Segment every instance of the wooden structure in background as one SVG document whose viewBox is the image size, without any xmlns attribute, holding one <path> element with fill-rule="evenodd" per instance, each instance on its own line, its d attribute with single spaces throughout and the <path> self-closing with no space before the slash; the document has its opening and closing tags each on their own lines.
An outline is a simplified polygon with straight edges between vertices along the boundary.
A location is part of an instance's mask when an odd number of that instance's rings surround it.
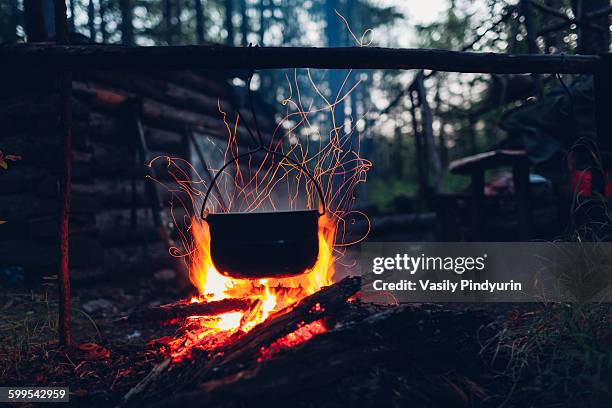
<svg viewBox="0 0 612 408">
<path fill-rule="evenodd" d="M 483 228 L 486 222 L 485 197 L 484 191 L 485 183 L 485 171 L 505 167 L 511 167 L 512 171 L 515 194 L 517 200 L 518 214 L 519 239 L 522 241 L 530 239 L 531 217 L 529 169 L 529 162 L 525 150 L 495 150 L 467 157 L 451 162 L 449 166 L 449 172 L 456 174 L 467 175 L 471 177 L 470 193 L 471 205 L 471 240 L 476 241 L 483 240 Z"/>
<path fill-rule="evenodd" d="M 217 73 L 184 71 L 135 73 L 91 71 L 73 74 L 71 103 L 73 136 L 72 203 L 70 211 L 70 261 L 71 277 L 74 283 L 86 282 L 129 274 L 149 274 L 173 266 L 173 261 L 156 228 L 145 186 L 145 167 L 136 154 L 135 137 L 127 103 L 135 98 L 142 103 L 142 116 L 147 144 L 153 155 L 190 158 L 190 137 L 202 143 L 202 137 L 210 137 L 222 147 L 228 136 L 217 102 L 231 116 L 235 115 L 239 98 L 225 76 Z M 5 108 L 0 113 L 0 129 L 3 151 L 23 156 L 23 161 L 6 171 L 0 172 L 0 213 L 6 221 L 0 241 L 0 258 L 2 266 L 22 266 L 33 280 L 57 273 L 58 255 L 58 239 L 59 183 L 62 171 L 61 152 L 60 82 L 54 72 L 42 73 L 25 72 L 21 75 L 3 79 L 2 103 Z M 171 199 L 163 188 L 157 188 L 166 205 Z M 250 144 L 246 130 L 239 128 L 239 138 Z M 160 171 L 159 176 L 166 182 L 167 171 Z M 270 121 L 261 117 L 260 122 L 269 127 Z"/>
</svg>

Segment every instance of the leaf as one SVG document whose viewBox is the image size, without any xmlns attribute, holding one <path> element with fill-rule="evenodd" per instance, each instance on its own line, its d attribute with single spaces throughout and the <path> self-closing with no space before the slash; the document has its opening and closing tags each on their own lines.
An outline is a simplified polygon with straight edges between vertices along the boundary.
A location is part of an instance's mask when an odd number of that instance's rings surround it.
<svg viewBox="0 0 612 408">
<path fill-rule="evenodd" d="M 8 166 L 7 162 L 0 158 L 0 167 L 4 169 L 5 171 L 8 167 Z"/>
</svg>

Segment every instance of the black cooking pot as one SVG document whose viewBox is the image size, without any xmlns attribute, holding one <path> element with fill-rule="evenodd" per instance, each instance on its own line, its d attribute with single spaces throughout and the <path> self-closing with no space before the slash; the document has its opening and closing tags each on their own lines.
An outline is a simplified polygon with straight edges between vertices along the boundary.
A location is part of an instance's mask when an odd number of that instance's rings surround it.
<svg viewBox="0 0 612 408">
<path fill-rule="evenodd" d="M 206 218 L 210 231 L 210 245 L 212 261 L 219 272 L 237 278 L 258 278 L 291 276 L 300 274 L 313 267 L 318 257 L 319 248 L 318 237 L 318 214 L 316 210 L 302 210 L 298 211 L 250 213 L 231 213 L 209 214 Z"/>
<path fill-rule="evenodd" d="M 282 154 L 261 148 L 271 154 L 282 156 L 302 170 L 313 182 L 318 191 L 323 209 L 321 213 L 316 210 L 304 210 L 269 212 L 235 213 L 216 213 L 206 214 L 205 207 L 209 195 L 217 179 L 228 165 L 254 152 L 245 153 L 225 164 L 217 173 L 209 186 L 202 205 L 201 218 L 209 224 L 211 257 L 216 269 L 223 274 L 236 278 L 247 278 L 251 279 L 285 277 L 302 274 L 315 265 L 319 252 L 318 229 L 318 216 L 325 214 L 325 204 L 323 192 L 317 180 L 300 164 Z"/>
</svg>

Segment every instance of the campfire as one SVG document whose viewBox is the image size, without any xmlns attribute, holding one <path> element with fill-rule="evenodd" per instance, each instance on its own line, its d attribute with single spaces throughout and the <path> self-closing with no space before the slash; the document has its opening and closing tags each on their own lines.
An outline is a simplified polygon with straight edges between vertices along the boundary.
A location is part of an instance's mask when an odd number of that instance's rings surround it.
<svg viewBox="0 0 612 408">
<path fill-rule="evenodd" d="M 304 298 L 333 283 L 334 263 L 333 247 L 335 236 L 335 228 L 329 217 L 321 217 L 319 221 L 319 256 L 313 268 L 298 276 L 272 279 L 237 279 L 224 275 L 215 268 L 210 251 L 210 235 L 207 224 L 193 222 L 193 232 L 196 245 L 190 269 L 190 280 L 198 290 L 199 296 L 190 298 L 190 303 L 203 303 L 237 299 L 243 301 L 247 309 L 222 313 L 216 315 L 192 315 L 187 317 L 181 329 L 181 335 L 168 342 L 169 353 L 176 362 L 189 355 L 192 348 L 213 350 L 221 346 L 238 333 L 246 333 L 267 319 L 273 314 L 293 305 Z M 301 327 L 293 333 L 292 340 L 288 340 L 287 344 L 325 332 L 325 328 L 320 320 L 313 324 Z"/>
<path fill-rule="evenodd" d="M 357 184 L 364 181 L 370 163 L 359 156 L 358 137 L 334 122 L 335 103 L 321 96 L 323 105 L 317 109 L 312 103 L 306 107 L 301 99 L 294 101 L 291 95 L 282 102 L 289 109 L 268 140 L 258 133 L 255 137 L 246 122 L 237 115 L 232 123 L 221 109 L 228 131 L 228 146 L 217 149 L 226 163 L 235 162 L 234 168 L 204 169 L 205 174 L 200 175 L 193 164 L 177 158 L 157 157 L 148 166 L 154 166 L 156 161 L 163 161 L 174 183 L 164 186 L 175 194 L 172 211 L 173 223 L 178 226 L 179 243 L 171 249 L 172 255 L 183 261 L 187 268 L 190 282 L 197 290 L 197 296 L 147 311 L 148 315 L 178 326 L 175 336 L 161 338 L 150 342 L 165 356 L 168 365 L 182 364 L 194 360 L 204 359 L 218 370 L 231 355 L 248 353 L 250 363 L 259 364 L 271 359 L 286 349 L 298 346 L 334 327 L 333 314 L 347 304 L 347 300 L 358 291 L 360 286 L 358 278 L 346 278 L 337 284 L 336 263 L 343 258 L 345 248 L 353 243 L 346 238 L 346 224 L 365 214 L 351 211 Z M 279 209 L 294 210 L 304 208 L 319 210 L 317 234 L 318 250 L 314 265 L 290 276 L 274 275 L 252 279 L 238 278 L 217 267 L 211 249 L 211 231 L 209 224 L 196 216 L 211 192 L 210 198 L 216 213 L 275 211 Z M 318 134 L 312 119 L 313 115 L 329 116 L 331 127 L 328 135 Z M 250 142 L 260 145 L 255 150 L 242 147 L 245 139 L 240 137 L 243 126 L 251 136 Z M 292 88 L 299 92 L 297 73 Z M 353 88 L 337 98 L 346 98 Z M 307 128 L 300 137 L 299 127 Z M 213 173 L 220 177 L 217 183 Z"/>
</svg>

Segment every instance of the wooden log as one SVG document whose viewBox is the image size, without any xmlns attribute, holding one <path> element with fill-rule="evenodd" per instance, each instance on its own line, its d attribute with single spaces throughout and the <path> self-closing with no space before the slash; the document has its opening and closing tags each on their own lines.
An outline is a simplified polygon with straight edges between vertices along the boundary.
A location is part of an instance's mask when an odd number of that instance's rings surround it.
<svg viewBox="0 0 612 408">
<path fill-rule="evenodd" d="M 133 204 L 139 207 L 146 207 L 150 206 L 150 201 L 145 192 L 145 183 L 153 183 L 153 181 L 138 177 L 134 184 L 135 192 L 132 191 L 132 184 L 130 180 L 118 180 L 98 178 L 91 179 L 86 182 L 78 182 L 73 185 L 73 190 L 75 193 L 92 195 L 104 209 L 125 208 L 130 208 Z M 167 192 L 162 186 L 159 190 L 165 203 L 170 201 L 172 197 L 171 193 Z"/>
<path fill-rule="evenodd" d="M 104 248 L 104 259 L 103 264 L 107 272 L 109 277 L 124 274 L 138 275 L 149 274 L 153 271 L 165 268 L 173 268 L 173 260 L 168 248 L 162 242 L 144 243 L 133 242 L 129 245 L 125 244 L 118 246 Z"/>
<path fill-rule="evenodd" d="M 182 392 L 175 395 L 168 393 L 152 405 L 153 408 L 194 408 L 200 406 L 228 407 L 248 405 L 252 401 L 257 401 L 259 406 L 282 406 L 294 404 L 298 401 L 301 406 L 323 406 L 330 401 L 335 401 L 338 406 L 379 406 L 381 391 L 386 395 L 389 389 L 394 390 L 393 405 L 398 406 L 448 406 L 481 405 L 486 395 L 482 393 L 465 393 L 456 385 L 449 387 L 445 381 L 430 381 L 448 374 L 449 370 L 456 374 L 459 366 L 460 377 L 475 368 L 482 369 L 481 363 L 472 359 L 481 349 L 477 333 L 483 333 L 482 327 L 494 320 L 495 316 L 484 312 L 445 310 L 434 305 L 404 305 L 399 307 L 369 310 L 364 307 L 357 311 L 359 317 L 342 325 L 299 346 L 290 348 L 253 368 L 248 362 L 235 372 L 200 384 L 189 392 Z M 455 342 L 456 347 L 448 348 L 448 341 Z M 339 398 L 338 390 L 349 389 L 353 392 L 342 392 Z"/>
<path fill-rule="evenodd" d="M 182 132 L 189 128 L 216 137 L 227 139 L 228 131 L 223 122 L 221 114 L 215 115 L 211 112 L 198 113 L 181 109 L 149 99 L 143 99 L 143 118 L 145 125 L 150 125 Z M 128 99 L 135 96 L 124 91 L 116 89 L 103 88 L 95 85 L 75 82 L 74 86 L 75 94 L 79 95 L 97 106 L 113 110 L 120 109 Z M 246 141 L 250 140 L 246 129 L 239 127 L 237 131 L 240 137 Z"/>
<path fill-rule="evenodd" d="M 106 210 L 97 213 L 96 218 L 97 236 L 102 243 L 107 244 L 128 244 L 157 241 L 160 239 L 157 227 L 154 222 L 150 208 L 137 208 L 134 212 L 130 209 Z M 185 211 L 179 207 L 172 210 L 179 228 L 186 228 L 182 224 L 186 215 Z M 132 222 L 132 215 L 136 216 Z"/>
<path fill-rule="evenodd" d="M 155 70 L 150 73 L 153 76 L 178 84 L 185 87 L 194 89 L 200 92 L 207 93 L 220 96 L 227 100 L 232 104 L 237 104 L 237 98 L 231 87 L 227 81 L 227 76 L 221 75 L 219 71 L 206 71 L 202 70 L 196 71 Z"/>
<path fill-rule="evenodd" d="M 219 105 L 225 110 L 229 110 L 231 104 L 220 96 L 222 95 L 216 95 L 209 89 L 205 91 L 201 89 L 197 92 L 185 87 L 171 83 L 171 82 L 141 75 L 130 72 L 106 71 L 91 71 L 87 73 L 87 77 L 104 85 L 111 85 L 140 96 L 149 98 L 172 106 L 203 113 L 216 114 L 219 110 Z"/>
<path fill-rule="evenodd" d="M 4 195 L 12 193 L 25 193 L 35 191 L 39 183 L 44 180 L 47 180 L 49 170 L 39 166 L 24 163 L 25 159 L 17 165 L 11 166 L 6 170 L 0 171 L 0 194 Z M 56 180 L 55 176 L 50 178 L 52 180 Z M 53 185 L 53 181 L 49 182 Z M 6 149 L 8 153 L 10 150 Z"/>
<path fill-rule="evenodd" d="M 321 319 L 325 316 L 339 316 L 348 306 L 347 299 L 361 289 L 361 281 L 359 277 L 347 277 L 341 281 L 325 288 L 303 299 L 295 305 L 291 306 L 272 315 L 265 321 L 244 335 L 237 334 L 237 338 L 226 346 L 211 354 L 216 356 L 206 362 L 208 358 L 199 354 L 194 349 L 194 359 L 202 358 L 202 362 L 198 364 L 186 364 L 171 374 L 167 371 L 154 382 L 143 388 L 140 392 L 131 394 L 129 398 L 124 398 L 123 405 L 132 405 L 149 401 L 156 396 L 166 396 L 187 389 L 197 387 L 216 374 L 223 373 L 232 367 L 248 365 L 252 369 L 252 364 L 256 364 L 256 357 L 263 347 L 270 345 L 273 341 L 297 329 L 299 324 L 304 324 Z M 166 381 L 166 375 L 176 375 L 171 381 Z M 318 303 L 320 312 L 312 312 Z"/>
<path fill-rule="evenodd" d="M 25 221 L 36 217 L 45 215 L 56 214 L 59 209 L 57 190 L 55 196 L 41 196 L 32 192 L 18 193 L 3 195 L 0 201 L 0 214 L 2 214 L 2 218 L 10 222 Z M 90 197 L 79 195 L 74 195 L 72 210 L 73 214 L 92 214 L 99 210 L 96 200 Z"/>
<path fill-rule="evenodd" d="M 40 92 L 36 93 L 28 93 L 2 100 L 2 110 L 0 110 L 0 129 L 43 129 L 47 128 L 33 121 L 34 118 L 48 122 L 56 117 L 57 128 L 59 125 L 60 111 L 59 106 L 61 98 L 59 92 L 53 92 L 43 93 Z M 89 108 L 79 100 L 71 98 L 74 109 L 73 113 L 75 118 L 82 118 L 87 116 L 89 112 Z"/>
<path fill-rule="evenodd" d="M 55 240 L 39 241 L 29 238 L 0 241 L 0 257 L 3 265 L 14 265 L 23 267 L 27 269 L 37 267 L 46 267 L 55 274 L 57 274 L 57 264 L 59 261 L 59 254 L 57 248 L 59 241 L 57 238 L 57 223 L 56 226 L 56 236 Z M 70 262 L 71 267 L 90 267 L 102 265 L 104 251 L 98 241 L 86 234 L 73 234 L 69 239 L 69 244 L 72 249 L 71 253 Z"/>
<path fill-rule="evenodd" d="M 92 111 L 89 116 L 87 121 L 77 121 L 75 124 L 75 135 L 81 134 L 86 135 L 93 142 L 100 142 L 114 144 L 128 145 L 129 136 L 126 129 L 124 122 L 118 114 L 112 112 Z M 181 155 L 185 153 L 185 136 L 180 132 L 150 126 L 146 126 L 145 131 L 148 145 L 151 149 L 160 151 L 166 153 L 180 153 Z"/>
<path fill-rule="evenodd" d="M 197 303 L 190 303 L 185 301 L 162 305 L 155 307 L 148 307 L 134 311 L 116 320 L 116 322 L 123 323 L 143 323 L 155 321 L 161 322 L 176 319 L 184 319 L 190 316 L 212 316 L 228 312 L 246 310 L 253 301 L 246 298 L 239 298 L 237 299 L 227 299 L 216 301 Z"/>
<path fill-rule="evenodd" d="M 515 55 L 509 54 L 464 52 L 429 49 L 396 49 L 373 47 L 351 47 L 329 48 L 301 47 L 264 47 L 178 46 L 125 47 L 104 45 L 71 46 L 19 44 L 0 46 L 0 60 L 5 61 L 4 68 L 15 70 L 25 67 L 85 69 L 129 69 L 136 70 L 154 67 L 158 69 L 189 69 L 195 67 L 218 70 L 235 69 L 272 69 L 295 68 L 346 69 L 423 69 L 439 71 L 473 73 L 554 73 L 593 74 L 601 60 L 598 56 L 588 55 Z"/>
<path fill-rule="evenodd" d="M 184 134 L 179 133 L 152 127 L 145 127 L 145 134 L 148 146 L 148 147 L 154 151 L 158 151 L 166 153 L 178 153 L 180 156 L 184 156 L 189 152 L 185 152 L 185 146 L 186 140 Z"/>
</svg>

